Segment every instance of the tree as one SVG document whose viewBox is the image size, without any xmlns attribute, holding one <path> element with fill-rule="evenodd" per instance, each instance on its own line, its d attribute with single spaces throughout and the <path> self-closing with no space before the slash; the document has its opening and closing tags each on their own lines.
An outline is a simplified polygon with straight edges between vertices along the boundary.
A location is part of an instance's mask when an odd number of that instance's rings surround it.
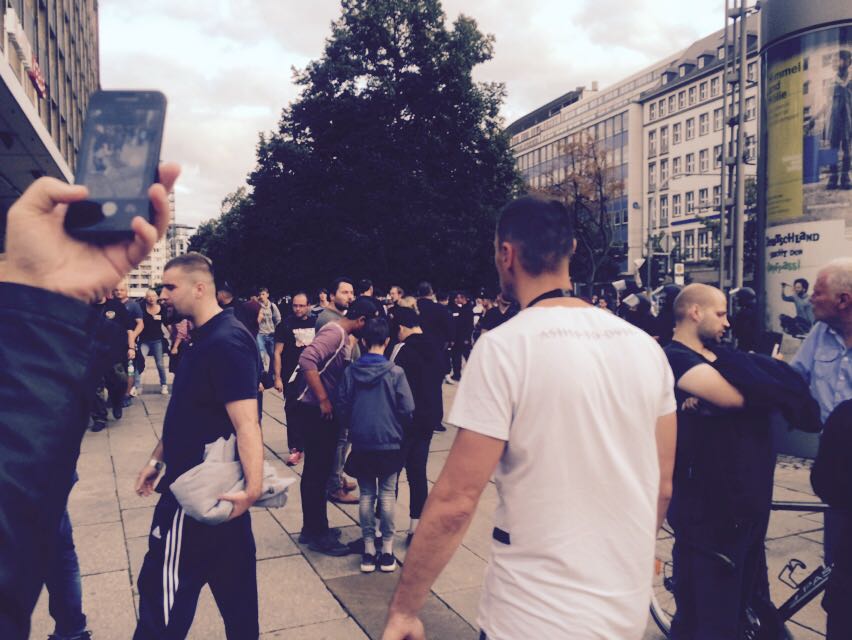
<svg viewBox="0 0 852 640">
<path fill-rule="evenodd" d="M 233 283 L 265 282 L 275 291 L 322 286 L 341 273 L 383 282 L 412 284 L 425 277 L 442 286 L 475 286 L 494 280 L 492 239 L 497 210 L 519 190 L 520 182 L 498 112 L 505 92 L 502 85 L 473 82 L 472 68 L 492 57 L 494 39 L 479 32 L 473 19 L 462 16 L 448 29 L 439 0 L 342 0 L 342 16 L 334 22 L 322 56 L 294 75 L 302 94 L 282 112 L 277 131 L 258 141 L 256 167 L 247 180 L 252 189 L 210 229 L 200 229 L 197 243 L 218 265 L 222 260 Z"/>
<path fill-rule="evenodd" d="M 544 195 L 558 199 L 563 202 L 573 216 L 577 246 L 571 265 L 572 278 L 575 282 L 593 285 L 598 282 L 613 280 L 620 271 L 626 255 L 626 246 L 621 242 L 616 242 L 613 204 L 624 196 L 624 183 L 612 177 L 605 152 L 594 138 L 582 132 L 571 137 L 559 146 L 557 165 L 549 177 L 549 183 L 541 190 Z"/>
</svg>

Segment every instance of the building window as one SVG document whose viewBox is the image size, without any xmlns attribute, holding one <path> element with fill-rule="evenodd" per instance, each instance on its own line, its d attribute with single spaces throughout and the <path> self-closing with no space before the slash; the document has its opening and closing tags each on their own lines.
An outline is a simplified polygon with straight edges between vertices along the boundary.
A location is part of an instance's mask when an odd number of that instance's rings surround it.
<svg viewBox="0 0 852 640">
<path fill-rule="evenodd" d="M 723 123 L 723 108 L 716 108 L 713 113 L 713 130 L 718 131 L 722 129 Z"/>
<path fill-rule="evenodd" d="M 722 144 L 713 146 L 713 168 L 716 169 L 720 168 L 722 164 Z"/>
<path fill-rule="evenodd" d="M 697 87 L 693 86 L 688 88 L 688 103 L 690 106 L 694 104 L 696 100 L 696 88 Z"/>
<path fill-rule="evenodd" d="M 715 97 L 719 95 L 720 91 L 720 79 L 718 76 L 710 79 L 710 93 L 711 97 Z"/>
<path fill-rule="evenodd" d="M 685 155 L 685 171 L 687 174 L 691 174 L 695 172 L 695 161 L 694 163 L 695 158 L 694 153 L 690 153 Z"/>
<path fill-rule="evenodd" d="M 676 194 L 672 196 L 672 213 L 673 217 L 680 217 L 682 213 L 681 206 L 681 194 Z"/>
<path fill-rule="evenodd" d="M 694 138 L 695 134 L 695 118 L 690 118 L 686 120 L 686 140 L 690 140 Z"/>
<path fill-rule="evenodd" d="M 689 215 L 694 213 L 694 208 L 695 204 L 694 199 L 694 192 L 690 191 L 686 192 L 685 196 L 686 214 Z"/>
<path fill-rule="evenodd" d="M 661 117 L 665 116 L 666 112 L 666 104 L 665 99 L 661 99 L 658 103 L 658 113 L 660 117 Z"/>
<path fill-rule="evenodd" d="M 747 121 L 756 118 L 756 101 L 755 97 L 748 97 L 745 101 L 745 110 L 746 108 L 745 118 Z"/>
<path fill-rule="evenodd" d="M 745 139 L 744 160 L 747 162 L 752 162 L 756 160 L 756 139 L 755 135 L 748 135 Z"/>
<path fill-rule="evenodd" d="M 667 153 L 669 149 L 669 138 L 668 134 L 669 130 L 667 125 L 660 128 L 660 153 Z"/>
<path fill-rule="evenodd" d="M 672 252 L 675 260 L 679 262 L 682 258 L 681 248 L 682 242 L 682 233 L 678 232 L 672 234 Z"/>
<path fill-rule="evenodd" d="M 659 211 L 660 209 L 659 226 L 662 227 L 668 225 L 668 195 L 660 195 L 660 204 Z"/>
<path fill-rule="evenodd" d="M 668 110 L 669 114 L 671 114 L 675 112 L 676 108 L 676 96 L 672 95 L 668 97 Z"/>
<path fill-rule="evenodd" d="M 684 260 L 690 261 L 695 259 L 695 230 L 689 230 L 684 232 Z"/>
<path fill-rule="evenodd" d="M 648 135 L 648 157 L 654 157 L 657 151 L 656 148 L 656 130 L 651 130 Z"/>
<path fill-rule="evenodd" d="M 757 72 L 757 62 L 750 62 L 747 67 L 747 80 L 750 82 L 756 82 Z"/>
<path fill-rule="evenodd" d="M 699 84 L 699 100 L 703 101 L 706 100 L 707 96 L 708 83 L 705 81 Z"/>
<path fill-rule="evenodd" d="M 672 144 L 675 145 L 679 144 L 681 141 L 681 127 L 682 129 L 681 123 L 675 123 L 672 127 Z"/>
<path fill-rule="evenodd" d="M 656 119 L 656 103 L 651 103 L 649 106 L 649 117 L 652 121 Z"/>
<path fill-rule="evenodd" d="M 654 198 L 649 198 L 648 202 L 649 220 L 649 227 L 651 228 L 655 227 L 656 217 L 656 202 Z"/>
<path fill-rule="evenodd" d="M 709 149 L 703 149 L 699 151 L 699 172 L 706 173 L 709 169 Z"/>
<path fill-rule="evenodd" d="M 681 172 L 681 158 L 682 157 L 678 156 L 673 158 L 672 164 L 672 168 L 673 176 L 678 176 Z"/>
<path fill-rule="evenodd" d="M 662 189 L 666 188 L 669 176 L 668 172 L 669 164 L 667 159 L 662 159 L 660 162 L 660 188 Z"/>
<path fill-rule="evenodd" d="M 699 135 L 702 136 L 709 134 L 709 113 L 704 113 L 699 115 Z"/>
<path fill-rule="evenodd" d="M 718 208 L 721 202 L 721 186 L 716 184 L 713 188 L 713 202 L 714 206 Z"/>
<path fill-rule="evenodd" d="M 686 102 L 686 92 L 681 90 L 678 94 L 678 108 L 682 110 L 685 106 Z"/>
<path fill-rule="evenodd" d="M 709 206 L 709 188 L 703 188 L 699 190 L 699 207 L 703 209 Z"/>
<path fill-rule="evenodd" d="M 710 233 L 705 229 L 698 231 L 698 243 L 699 259 L 704 260 L 709 259 L 712 254 L 710 239 Z"/>
<path fill-rule="evenodd" d="M 656 187 L 656 163 L 649 163 L 648 168 L 648 186 L 649 190 L 654 190 Z"/>
</svg>

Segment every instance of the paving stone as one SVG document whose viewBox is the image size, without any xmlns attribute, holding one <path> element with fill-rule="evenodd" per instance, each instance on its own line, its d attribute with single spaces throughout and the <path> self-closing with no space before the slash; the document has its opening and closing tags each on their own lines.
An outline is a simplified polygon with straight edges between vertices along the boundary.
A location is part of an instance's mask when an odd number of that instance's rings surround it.
<svg viewBox="0 0 852 640">
<path fill-rule="evenodd" d="M 120 570 L 128 570 L 128 561 L 121 522 L 74 526 L 74 539 L 82 575 L 98 574 Z"/>
<path fill-rule="evenodd" d="M 110 475 L 108 485 L 106 480 L 100 483 L 95 481 L 78 482 L 73 488 L 68 498 L 68 508 L 73 527 L 85 525 L 113 522 L 118 522 L 120 518 L 118 501 L 115 491 L 114 479 Z"/>
<path fill-rule="evenodd" d="M 343 620 L 338 620 L 297 627 L 291 629 L 261 634 L 261 640 L 364 640 L 368 638 L 351 617 Z"/>
<path fill-rule="evenodd" d="M 131 509 L 126 509 L 121 512 L 122 521 L 124 526 L 124 534 L 126 539 L 141 537 L 147 537 L 150 531 L 154 510 L 154 506 Z"/>
<path fill-rule="evenodd" d="M 258 560 L 275 557 L 286 556 L 299 553 L 299 548 L 292 540 L 280 523 L 273 518 L 267 510 L 263 509 L 251 514 L 253 532 L 256 544 Z"/>
<path fill-rule="evenodd" d="M 481 591 L 479 587 L 454 590 L 448 593 L 439 594 L 441 599 L 470 625 L 474 628 L 478 628 L 477 620 Z"/>
<path fill-rule="evenodd" d="M 433 585 L 432 590 L 442 598 L 446 595 L 454 591 L 471 588 L 479 589 L 482 584 L 487 563 L 464 546 L 460 546 Z"/>
<path fill-rule="evenodd" d="M 326 585 L 342 603 L 362 628 L 366 630 L 369 638 L 380 638 L 385 622 L 388 604 L 398 579 L 397 573 L 387 574 L 378 572 L 370 574 L 360 574 L 328 580 Z M 459 640 L 475 640 L 478 636 L 478 632 L 462 618 L 431 592 L 420 615 L 426 625 L 426 637 Z"/>
<path fill-rule="evenodd" d="M 130 578 L 133 592 L 137 594 L 137 584 L 140 571 L 146 554 L 148 550 L 148 536 L 129 539 L 126 541 L 130 567 Z"/>
<path fill-rule="evenodd" d="M 293 534 L 292 538 L 315 572 L 324 580 L 350 575 L 360 574 L 360 555 L 354 554 L 341 557 L 333 557 L 310 550 L 307 545 L 297 544 L 298 534 Z M 342 527 L 340 540 L 345 544 L 361 537 L 360 527 L 354 526 Z"/>
<path fill-rule="evenodd" d="M 187 637 L 188 640 L 226 640 L 224 623 L 213 596 L 208 586 L 204 586 L 201 590 L 194 618 Z"/>
</svg>

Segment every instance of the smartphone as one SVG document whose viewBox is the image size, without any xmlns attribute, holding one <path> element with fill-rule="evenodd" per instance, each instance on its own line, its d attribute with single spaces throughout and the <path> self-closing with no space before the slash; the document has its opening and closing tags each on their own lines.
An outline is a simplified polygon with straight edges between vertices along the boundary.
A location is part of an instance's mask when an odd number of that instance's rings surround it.
<svg viewBox="0 0 852 640">
<path fill-rule="evenodd" d="M 65 228 L 71 235 L 92 243 L 105 244 L 132 238 L 131 220 L 140 215 L 152 221 L 154 211 L 147 194 L 149 187 L 158 180 L 158 168 L 165 116 L 166 98 L 160 91 L 98 91 L 91 95 L 83 131 L 82 144 L 78 153 L 75 183 L 85 185 L 89 191 L 89 199 L 70 204 L 65 219 Z"/>
</svg>

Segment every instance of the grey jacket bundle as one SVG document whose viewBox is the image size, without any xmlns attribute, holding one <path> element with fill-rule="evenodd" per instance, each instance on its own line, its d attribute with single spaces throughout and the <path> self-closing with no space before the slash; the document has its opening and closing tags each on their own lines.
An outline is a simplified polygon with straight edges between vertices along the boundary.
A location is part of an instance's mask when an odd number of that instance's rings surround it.
<svg viewBox="0 0 852 640">
<path fill-rule="evenodd" d="M 170 485 L 170 490 L 181 506 L 189 516 L 205 524 L 215 525 L 226 521 L 233 510 L 233 503 L 218 498 L 223 494 L 245 490 L 245 480 L 241 464 L 236 458 L 236 438 L 232 434 L 227 440 L 222 437 L 205 446 L 204 461 L 181 475 Z M 280 508 L 286 504 L 288 487 L 296 482 L 296 478 L 282 478 L 269 463 L 264 460 L 264 468 L 261 498 L 253 506 L 272 508 Z"/>
</svg>

